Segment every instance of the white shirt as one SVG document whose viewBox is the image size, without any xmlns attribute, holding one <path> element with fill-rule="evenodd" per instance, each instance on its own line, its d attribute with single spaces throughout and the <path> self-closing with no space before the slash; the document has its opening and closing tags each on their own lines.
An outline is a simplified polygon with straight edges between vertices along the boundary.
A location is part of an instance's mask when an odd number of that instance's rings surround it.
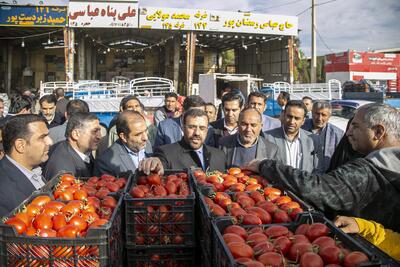
<svg viewBox="0 0 400 267">
<path fill-rule="evenodd" d="M 90 156 L 79 151 L 78 150 L 71 146 L 74 150 L 85 163 L 90 164 Z"/>
<path fill-rule="evenodd" d="M 293 167 L 294 168 L 300 168 L 302 157 L 300 142 L 299 138 L 300 132 L 298 134 L 293 140 L 293 141 L 288 140 L 288 138 L 285 132 L 284 131 L 285 142 L 285 146 L 286 160 L 285 164 Z"/>
<path fill-rule="evenodd" d="M 227 126 L 225 120 L 223 121 L 224 123 L 224 130 L 225 130 L 227 131 L 229 135 L 232 135 L 236 134 L 236 133 L 238 129 L 237 125 L 236 127 L 232 129 Z"/>
<path fill-rule="evenodd" d="M 200 160 L 202 165 L 202 169 L 204 170 L 205 169 L 204 158 L 203 150 L 203 146 L 202 145 L 199 149 L 195 150 L 194 150 L 198 156 Z"/>
<path fill-rule="evenodd" d="M 39 189 L 45 185 L 41 175 L 42 171 L 40 167 L 38 167 L 34 169 L 31 171 L 27 169 L 23 166 L 21 165 L 17 162 L 7 155 L 6 154 L 7 159 L 24 174 L 27 178 L 33 185 L 36 188 L 34 189 Z"/>
<path fill-rule="evenodd" d="M 136 153 L 131 150 L 126 146 L 124 144 L 124 146 L 126 149 L 136 168 L 139 166 L 139 162 L 145 158 L 145 149 L 143 149 Z"/>
</svg>

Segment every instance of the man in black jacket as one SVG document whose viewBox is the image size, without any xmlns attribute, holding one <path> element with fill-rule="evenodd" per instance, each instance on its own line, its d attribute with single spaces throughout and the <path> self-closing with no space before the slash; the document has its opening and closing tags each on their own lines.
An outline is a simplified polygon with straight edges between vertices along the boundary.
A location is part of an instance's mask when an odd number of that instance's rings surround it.
<svg viewBox="0 0 400 267">
<path fill-rule="evenodd" d="M 69 172 L 78 177 L 89 177 L 92 175 L 94 159 L 93 160 L 92 151 L 96 149 L 101 137 L 99 120 L 96 115 L 89 113 L 75 113 L 68 121 L 67 127 L 65 133 L 67 140 L 60 142 L 52 148 L 49 159 L 46 165 L 45 174 L 46 179 L 50 179 L 61 172 Z"/>
<path fill-rule="evenodd" d="M 225 153 L 228 168 L 235 166 L 239 167 L 249 162 L 254 159 L 274 159 L 279 158 L 278 146 L 259 135 L 263 127 L 261 114 L 258 110 L 251 108 L 246 108 L 239 114 L 238 129 L 238 133 L 224 137 L 220 139 L 220 147 Z"/>
<path fill-rule="evenodd" d="M 140 165 L 139 169 L 147 173 L 151 171 L 155 171 L 162 173 L 164 169 L 180 169 L 194 167 L 212 171 L 217 170 L 223 171 L 225 168 L 225 156 L 222 151 L 211 146 L 205 145 L 208 129 L 208 117 L 204 110 L 196 109 L 191 109 L 183 114 L 183 138 L 178 142 L 155 148 L 153 156 L 159 159 L 144 159 Z"/>
<path fill-rule="evenodd" d="M 52 142 L 48 135 L 48 131 L 45 119 L 37 115 L 28 114 L 11 117 L 2 132 L 3 144 L 6 155 L 0 162 L 0 172 L 1 176 L 0 183 L 0 217 L 5 216 L 31 195 L 33 191 L 41 188 L 45 183 L 41 176 L 41 170 L 38 166 L 48 159 L 48 152 Z"/>
<path fill-rule="evenodd" d="M 273 182 L 280 184 L 294 192 L 321 211 L 359 217 L 376 221 L 395 231 L 400 231 L 400 129 L 399 125 L 400 117 L 400 112 L 394 108 L 387 105 L 374 103 L 363 106 L 359 108 L 346 134 L 354 150 L 368 156 L 361 158 L 355 159 L 334 170 L 322 175 L 315 175 L 289 167 L 271 160 L 255 161 L 251 162 L 246 168 L 254 171 L 258 171 Z"/>
</svg>

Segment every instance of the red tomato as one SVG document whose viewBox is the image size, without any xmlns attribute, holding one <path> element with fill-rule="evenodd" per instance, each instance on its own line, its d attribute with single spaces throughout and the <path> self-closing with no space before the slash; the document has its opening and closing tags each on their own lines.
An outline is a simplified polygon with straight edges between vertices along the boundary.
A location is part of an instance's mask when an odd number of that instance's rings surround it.
<svg viewBox="0 0 400 267">
<path fill-rule="evenodd" d="M 101 206 L 105 207 L 109 207 L 113 209 L 117 206 L 117 201 L 114 197 L 110 196 L 106 196 L 106 198 L 105 196 L 101 202 Z"/>
<path fill-rule="evenodd" d="M 51 201 L 51 198 L 50 197 L 46 195 L 42 195 L 42 196 L 35 197 L 32 201 L 31 203 L 39 206 L 42 207 L 46 204 Z"/>
<path fill-rule="evenodd" d="M 247 215 L 242 215 L 238 216 L 240 223 L 244 225 L 258 225 L 262 224 L 261 219 L 256 216 L 257 215 L 251 214 L 245 214 Z"/>
<path fill-rule="evenodd" d="M 272 220 L 272 219 L 269 213 L 261 208 L 257 207 L 249 207 L 251 208 L 247 208 L 246 211 L 251 214 L 255 214 L 258 218 L 259 217 L 262 222 L 262 224 L 270 224 Z"/>
<path fill-rule="evenodd" d="M 288 259 L 292 261 L 299 262 L 300 259 L 303 254 L 307 252 L 313 252 L 313 247 L 311 243 L 300 242 L 298 243 L 294 243 L 291 247 L 288 254 Z"/>
<path fill-rule="evenodd" d="M 320 249 L 329 246 L 327 247 L 336 246 L 336 244 L 335 240 L 330 237 L 326 236 L 322 236 L 320 237 L 319 237 L 312 242 L 312 244 L 316 246 Z"/>
<path fill-rule="evenodd" d="M 300 224 L 302 225 L 298 226 L 295 232 L 296 235 L 302 234 L 300 235 L 306 235 L 307 232 L 310 226 L 309 224 Z"/>
<path fill-rule="evenodd" d="M 245 243 L 245 240 L 240 236 L 236 234 L 232 233 L 227 233 L 223 235 L 223 238 L 226 244 L 228 244 L 232 242 L 240 242 Z"/>
<path fill-rule="evenodd" d="M 278 209 L 274 212 L 273 216 L 273 220 L 272 218 L 273 223 L 287 223 L 291 221 L 291 219 L 287 213 L 288 212 Z"/>
<path fill-rule="evenodd" d="M 268 241 L 268 237 L 265 234 L 261 233 L 254 233 L 252 234 L 251 234 L 247 237 L 246 242 L 248 244 L 252 247 L 253 247 L 261 243 L 264 243 Z"/>
<path fill-rule="evenodd" d="M 73 198 L 76 200 L 86 200 L 88 196 L 88 194 L 85 190 L 81 189 L 77 190 L 76 190 L 73 195 Z"/>
<path fill-rule="evenodd" d="M 322 259 L 318 254 L 311 252 L 307 252 L 303 254 L 300 259 L 300 267 L 323 267 L 324 265 L 324 263 Z"/>
<path fill-rule="evenodd" d="M 247 258 L 252 258 L 254 253 L 253 249 L 248 245 L 244 243 L 238 242 L 232 242 L 227 245 L 230 251 L 235 259 L 238 258 L 244 257 Z"/>
<path fill-rule="evenodd" d="M 347 255 L 344 259 L 343 263 L 344 267 L 355 267 L 362 263 L 370 262 L 367 256 L 364 253 L 360 252 L 351 252 L 351 253 Z"/>
<path fill-rule="evenodd" d="M 137 186 L 133 187 L 132 187 L 129 193 L 133 198 L 144 198 L 145 194 L 145 192 Z"/>
<path fill-rule="evenodd" d="M 233 167 L 228 169 L 228 173 L 231 175 L 236 175 L 240 173 L 241 173 L 241 169 L 236 167 Z"/>
<path fill-rule="evenodd" d="M 265 253 L 269 252 L 273 252 L 275 249 L 274 245 L 271 242 L 267 241 L 268 242 L 264 242 L 256 244 L 253 248 L 254 251 L 256 256 L 257 257 Z"/>
<path fill-rule="evenodd" d="M 12 225 L 19 235 L 23 234 L 26 230 L 26 226 L 24 222 L 21 220 L 15 217 L 13 217 L 9 219 L 4 223 L 8 225 Z"/>
<path fill-rule="evenodd" d="M 282 236 L 287 236 L 289 235 L 289 231 L 287 227 L 278 225 L 274 225 L 266 229 L 265 232 L 266 235 L 271 238 L 276 238 Z"/>
<path fill-rule="evenodd" d="M 288 237 L 284 236 L 282 236 L 275 239 L 273 243 L 275 247 L 277 252 L 281 252 L 284 256 L 285 255 L 289 252 L 290 247 L 292 246 L 292 242 L 290 241 Z"/>
<path fill-rule="evenodd" d="M 279 254 L 275 252 L 268 252 L 263 254 L 258 257 L 258 261 L 265 265 L 263 266 L 280 267 L 284 267 L 285 265 L 285 261 L 283 257 Z"/>
<path fill-rule="evenodd" d="M 325 224 L 319 223 L 314 223 L 313 225 L 312 223 L 307 231 L 306 236 L 310 239 L 308 240 L 313 241 L 319 237 L 328 235 L 329 233 L 329 229 Z"/>
<path fill-rule="evenodd" d="M 320 256 L 323 260 L 325 264 L 341 264 L 341 263 L 345 257 L 345 256 L 342 250 L 336 246 L 335 245 L 333 246 L 327 246 L 320 248 L 319 253 Z"/>
<path fill-rule="evenodd" d="M 151 185 L 161 185 L 161 179 L 159 175 L 157 174 L 152 174 L 148 176 L 147 177 L 147 183 Z"/>
<path fill-rule="evenodd" d="M 52 218 L 53 225 L 53 229 L 57 231 L 67 225 L 66 219 L 64 215 L 60 214 L 56 215 Z"/>
<path fill-rule="evenodd" d="M 246 230 L 242 227 L 237 225 L 230 225 L 224 229 L 224 234 L 231 233 L 241 236 L 244 240 L 245 239 L 247 238 L 247 234 Z"/>
<path fill-rule="evenodd" d="M 52 220 L 52 216 L 43 213 L 36 216 L 33 222 L 33 226 L 37 229 L 52 229 L 53 225 Z"/>
<path fill-rule="evenodd" d="M 73 225 L 67 225 L 62 228 L 58 230 L 57 235 L 58 237 L 75 238 L 78 236 L 79 232 L 79 228 L 77 226 Z"/>
<path fill-rule="evenodd" d="M 60 177 L 60 181 L 63 182 L 72 182 L 76 179 L 75 178 L 73 175 L 69 174 L 64 174 Z"/>
</svg>

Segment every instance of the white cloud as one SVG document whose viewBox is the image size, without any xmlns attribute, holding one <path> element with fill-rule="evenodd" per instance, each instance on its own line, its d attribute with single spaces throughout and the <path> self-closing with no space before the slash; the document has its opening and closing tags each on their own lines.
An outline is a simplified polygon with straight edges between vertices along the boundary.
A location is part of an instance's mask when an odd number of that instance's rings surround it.
<svg viewBox="0 0 400 267">
<path fill-rule="evenodd" d="M 339 52 L 351 49 L 365 52 L 368 48 L 372 49 L 400 47 L 400 0 L 337 0 L 317 7 L 317 24 L 318 30 L 328 47 L 335 52 Z M 288 15 L 295 15 L 303 11 L 311 6 L 311 0 L 226 0 L 222 1 L 212 0 L 140 0 L 140 6 L 152 6 L 186 8 L 200 8 L 212 10 L 219 10 L 234 11 L 241 10 L 246 11 L 250 10 L 259 13 L 264 13 Z M 311 9 L 299 16 L 299 27 L 301 31 L 299 35 L 302 50 L 308 55 L 310 55 L 311 31 Z M 322 55 L 331 53 L 317 36 L 317 54 Z M 315 0 L 316 4 L 321 4 L 329 0 Z M 276 7 L 283 4 L 285 6 Z"/>
</svg>

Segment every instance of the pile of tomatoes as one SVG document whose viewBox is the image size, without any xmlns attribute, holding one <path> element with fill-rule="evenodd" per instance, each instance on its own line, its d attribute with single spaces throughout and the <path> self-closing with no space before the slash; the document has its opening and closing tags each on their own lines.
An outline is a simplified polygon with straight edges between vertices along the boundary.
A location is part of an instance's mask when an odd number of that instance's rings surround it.
<svg viewBox="0 0 400 267">
<path fill-rule="evenodd" d="M 357 251 L 351 252 L 334 239 L 328 236 L 330 232 L 329 228 L 324 223 L 316 223 L 312 224 L 300 224 L 293 234 L 287 227 L 280 225 L 271 226 L 265 229 L 260 226 L 246 228 L 236 225 L 231 225 L 225 228 L 223 232 L 223 239 L 227 247 L 236 261 L 246 266 L 255 267 L 269 266 L 280 267 L 286 266 L 289 264 L 297 264 L 301 267 L 324 267 L 322 266 L 337 267 L 341 266 L 348 267 L 354 267 L 361 263 L 370 262 L 366 254 Z"/>
<path fill-rule="evenodd" d="M 71 175 L 67 174 L 60 177 L 60 182 L 57 186 L 53 194 L 56 200 L 54 200 L 48 195 L 44 194 L 36 197 L 21 211 L 17 213 L 6 221 L 4 224 L 13 225 L 19 235 L 46 237 L 54 237 L 69 238 L 84 237 L 89 229 L 103 225 L 107 223 L 117 205 L 117 200 L 112 196 L 102 195 L 101 198 L 87 191 L 88 181 L 85 185 Z M 66 198 L 66 192 L 72 196 Z"/>
<path fill-rule="evenodd" d="M 101 199 L 111 193 L 114 193 L 124 189 L 127 182 L 127 178 L 117 178 L 111 175 L 104 174 L 100 177 L 91 177 L 85 182 L 81 180 L 77 179 L 71 174 L 64 174 L 59 178 L 59 182 L 53 190 L 54 190 L 53 194 L 55 199 L 64 201 L 77 200 L 84 200 L 88 197 L 95 197 Z"/>
<path fill-rule="evenodd" d="M 194 174 L 198 183 L 211 184 L 215 190 L 220 187 L 222 191 L 218 190 L 209 197 L 204 196 L 204 200 L 212 214 L 217 217 L 224 216 L 232 216 L 236 218 L 240 224 L 251 225 L 277 223 L 286 223 L 295 220 L 296 216 L 303 211 L 301 205 L 290 197 L 284 194 L 280 189 L 269 186 L 267 181 L 261 177 L 247 172 L 247 175 L 238 168 L 229 168 L 228 174 L 214 173 L 207 176 L 201 171 L 195 171 Z"/>
<path fill-rule="evenodd" d="M 137 180 L 137 184 L 130 189 L 129 194 L 134 198 L 170 198 L 185 197 L 189 195 L 190 191 L 188 183 L 188 177 L 187 173 L 182 172 L 182 173 L 173 174 L 163 177 L 157 174 L 151 174 L 147 176 L 140 176 Z"/>
<path fill-rule="evenodd" d="M 191 193 L 187 173 L 182 172 L 180 173 L 170 174 L 164 177 L 154 174 L 138 177 L 136 184 L 130 189 L 129 194 L 134 199 L 125 199 L 127 210 L 132 210 L 132 212 L 127 212 L 127 220 L 133 223 L 133 227 L 127 226 L 127 233 L 133 232 L 133 237 L 131 240 L 127 234 L 127 242 L 133 245 L 180 245 L 193 238 L 192 235 L 193 231 L 189 229 L 193 222 L 188 223 L 188 218 L 193 218 L 194 212 L 193 208 L 194 196 L 190 198 Z M 139 199 L 145 199 L 149 201 L 137 200 Z M 156 199 L 162 199 L 159 203 Z M 192 216 L 187 216 L 189 212 Z"/>
</svg>

